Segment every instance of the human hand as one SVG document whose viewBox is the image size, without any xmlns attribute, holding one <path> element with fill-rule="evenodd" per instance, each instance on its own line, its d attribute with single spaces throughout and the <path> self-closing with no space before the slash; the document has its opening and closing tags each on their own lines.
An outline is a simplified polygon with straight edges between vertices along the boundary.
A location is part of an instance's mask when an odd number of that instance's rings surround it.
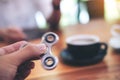
<svg viewBox="0 0 120 80">
<path fill-rule="evenodd" d="M 26 35 L 24 33 L 21 28 L 15 27 L 10 27 L 8 28 L 3 28 L 0 30 L 0 34 L 4 41 L 11 43 L 16 42 L 21 40 L 26 39 Z"/>
<path fill-rule="evenodd" d="M 34 63 L 30 61 L 32 60 L 30 59 L 37 58 L 43 53 L 46 51 L 46 46 L 43 44 L 36 45 L 36 44 L 29 43 L 24 41 L 20 41 L 20 42 L 15 43 L 5 47 L 0 48 L 0 80 L 23 80 L 29 75 L 32 68 L 34 68 Z M 26 46 L 20 49 L 20 48 L 22 45 L 26 45 Z"/>
</svg>

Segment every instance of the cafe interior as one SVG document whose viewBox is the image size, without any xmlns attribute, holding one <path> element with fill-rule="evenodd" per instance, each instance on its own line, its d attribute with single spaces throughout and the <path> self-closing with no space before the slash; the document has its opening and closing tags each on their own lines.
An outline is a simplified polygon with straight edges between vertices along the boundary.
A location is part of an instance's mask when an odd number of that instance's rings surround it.
<svg viewBox="0 0 120 80">
<path fill-rule="evenodd" d="M 19 41 L 24 40 L 37 45 L 38 44 L 44 43 L 48 47 L 46 52 L 40 59 L 34 60 L 32 61 L 35 63 L 35 67 L 31 70 L 31 73 L 24 79 L 27 80 L 81 80 L 120 80 L 120 46 L 120 0 L 43 0 L 39 0 L 40 4 L 38 4 L 37 0 L 35 0 L 36 2 L 34 6 L 41 7 L 40 9 L 34 8 L 31 7 L 31 3 L 35 3 L 27 0 L 23 0 L 27 3 L 22 4 L 22 0 L 18 0 L 19 5 L 20 1 L 24 8 L 19 8 L 20 6 L 18 8 L 19 10 L 15 9 L 15 10 L 11 9 L 13 8 L 12 3 L 11 4 L 6 0 L 5 0 L 0 1 L 0 9 L 1 11 L 4 6 L 1 5 L 6 3 L 9 8 L 8 7 L 6 12 L 7 12 L 11 10 L 15 11 L 17 13 L 10 13 L 7 15 L 2 15 L 2 11 L 1 13 L 0 11 L 0 26 L 1 30 L 9 27 L 5 27 L 6 26 L 11 26 L 11 28 L 15 28 L 17 25 L 17 29 L 21 29 L 26 36 L 26 37 L 21 39 L 17 39 L 15 40 L 7 38 L 8 39 L 0 37 L 0 46 L 1 48 L 5 46 L 10 45 L 14 43 Z M 42 58 L 44 58 L 42 57 L 49 55 L 48 54 L 55 58 L 51 59 L 53 60 L 47 60 L 44 65 Z M 51 41 L 44 41 L 46 40 L 45 35 L 49 35 L 47 34 L 51 34 L 54 36 L 55 34 L 55 37 L 51 38 L 47 38 Z M 26 18 L 25 14 L 28 12 L 31 11 L 31 15 L 31 16 L 27 14 L 27 17 L 31 17 L 33 18 Z M 49 67 L 53 66 L 55 67 L 51 69 L 47 68 L 46 70 L 45 65 L 47 66 Z M 52 44 L 52 39 L 54 42 L 56 38 L 57 40 L 58 41 L 54 43 L 56 44 Z M 10 16 L 6 18 L 5 17 L 1 17 L 1 15 L 4 16 Z M 23 11 L 22 16 L 20 11 Z M 53 65 L 56 61 L 56 66 Z M 5 14 L 5 12 L 3 9 L 3 13 Z M 33 16 L 32 15 L 33 13 L 35 15 Z M 8 31 L 9 35 L 11 34 Z M 8 22 L 9 20 L 11 24 Z M 17 2 L 17 0 L 14 0 L 15 1 Z M 29 10 L 26 9 L 29 8 Z M 35 26 L 34 23 L 32 23 L 35 22 Z M 13 19 L 8 19 L 11 18 Z M 33 19 L 35 20 L 30 20 Z M 49 61 L 48 65 L 47 64 Z"/>
</svg>

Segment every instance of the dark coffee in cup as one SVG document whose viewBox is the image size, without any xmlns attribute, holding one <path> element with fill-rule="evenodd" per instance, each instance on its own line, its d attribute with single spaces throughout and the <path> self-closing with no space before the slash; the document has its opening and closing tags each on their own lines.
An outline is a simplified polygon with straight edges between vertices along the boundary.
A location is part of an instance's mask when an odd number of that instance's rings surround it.
<svg viewBox="0 0 120 80">
<path fill-rule="evenodd" d="M 100 52 L 101 51 L 106 52 L 107 48 L 107 45 L 106 44 L 99 41 L 99 37 L 98 37 L 94 35 L 76 35 L 74 36 L 68 37 L 66 40 L 67 45 L 67 49 L 72 56 L 77 59 L 91 58 L 99 54 Z"/>
</svg>

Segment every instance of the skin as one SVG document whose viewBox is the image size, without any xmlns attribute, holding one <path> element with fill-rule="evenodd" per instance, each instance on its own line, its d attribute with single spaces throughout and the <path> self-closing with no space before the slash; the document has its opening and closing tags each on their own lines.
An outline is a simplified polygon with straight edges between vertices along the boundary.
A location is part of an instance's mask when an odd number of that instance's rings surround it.
<svg viewBox="0 0 120 80">
<path fill-rule="evenodd" d="M 33 69 L 34 67 L 34 63 L 30 60 L 32 60 L 37 57 L 37 59 L 38 59 L 40 55 L 44 53 L 46 50 L 46 46 L 43 44 L 36 45 L 36 44 L 29 43 L 25 41 L 21 41 L 16 43 L 0 48 L 0 80 L 24 80 L 30 73 L 32 68 Z M 25 47 L 21 48 L 19 48 L 23 45 L 27 45 Z"/>
<path fill-rule="evenodd" d="M 3 38 L 4 41 L 10 43 L 16 42 L 22 40 L 26 39 L 27 38 L 25 34 L 22 30 L 21 28 L 15 27 L 10 27 L 8 28 L 1 28 L 0 31 L 0 37 Z"/>
</svg>

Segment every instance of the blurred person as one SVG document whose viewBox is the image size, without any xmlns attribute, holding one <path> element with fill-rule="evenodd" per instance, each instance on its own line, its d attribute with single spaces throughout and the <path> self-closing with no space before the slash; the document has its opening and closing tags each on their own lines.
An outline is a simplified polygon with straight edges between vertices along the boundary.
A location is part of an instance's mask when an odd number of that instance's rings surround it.
<svg viewBox="0 0 120 80">
<path fill-rule="evenodd" d="M 36 27 L 37 29 L 36 19 L 35 21 L 35 16 L 36 12 L 40 11 L 41 12 L 42 12 L 47 21 L 49 25 L 49 27 L 51 30 L 56 29 L 58 29 L 59 22 L 61 14 L 60 13 L 60 0 L 0 0 L 0 29 L 1 27 L 0 31 L 0 35 L 4 40 L 8 42 L 15 41 L 19 41 L 24 39 L 28 37 L 26 35 L 23 31 L 23 29 L 31 29 Z M 11 26 L 11 28 L 8 27 Z"/>
<path fill-rule="evenodd" d="M 17 27 L 11 27 L 7 28 L 1 28 L 0 31 L 0 36 L 1 40 L 5 41 L 6 42 L 11 43 L 15 42 L 26 39 L 27 36 L 23 33 L 22 29 Z"/>
<path fill-rule="evenodd" d="M 0 80 L 23 80 L 30 74 L 31 70 L 32 69 L 33 69 L 35 65 L 31 60 L 35 59 L 39 59 L 39 56 L 43 54 L 46 50 L 46 46 L 43 44 L 38 44 L 40 45 L 33 44 L 25 41 L 21 41 L 16 43 L 0 48 Z M 27 45 L 25 47 L 21 48 L 19 48 L 23 45 Z"/>
</svg>

